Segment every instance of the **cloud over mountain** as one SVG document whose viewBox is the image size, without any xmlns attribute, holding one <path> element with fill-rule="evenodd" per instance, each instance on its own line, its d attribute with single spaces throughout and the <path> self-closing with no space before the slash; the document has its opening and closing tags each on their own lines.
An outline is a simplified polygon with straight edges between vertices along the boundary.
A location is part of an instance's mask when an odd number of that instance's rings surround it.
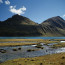
<svg viewBox="0 0 65 65">
<path fill-rule="evenodd" d="M 4 3 L 2 2 L 4 1 L 0 0 L 0 3 Z"/>
<path fill-rule="evenodd" d="M 62 16 L 65 17 L 65 15 Z"/>
<path fill-rule="evenodd" d="M 20 15 L 25 13 L 26 9 L 27 8 L 23 6 L 22 8 L 16 9 L 16 6 L 10 6 L 10 7 L 9 11 L 15 14 L 16 14 Z"/>
<path fill-rule="evenodd" d="M 6 0 L 5 3 L 6 5 L 10 5 L 10 1 L 8 0 Z"/>
</svg>

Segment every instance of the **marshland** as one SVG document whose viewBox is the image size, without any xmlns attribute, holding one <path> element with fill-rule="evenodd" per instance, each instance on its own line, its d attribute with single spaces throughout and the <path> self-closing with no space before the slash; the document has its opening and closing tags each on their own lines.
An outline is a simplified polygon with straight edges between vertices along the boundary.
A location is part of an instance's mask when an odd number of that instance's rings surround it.
<svg viewBox="0 0 65 65">
<path fill-rule="evenodd" d="M 40 65 L 55 65 L 53 64 L 60 65 L 65 64 L 64 62 L 65 56 L 65 39 L 0 39 L 0 65 L 8 65 L 10 62 L 10 65 L 31 65 L 29 64 L 37 65 L 35 64 Z"/>
</svg>

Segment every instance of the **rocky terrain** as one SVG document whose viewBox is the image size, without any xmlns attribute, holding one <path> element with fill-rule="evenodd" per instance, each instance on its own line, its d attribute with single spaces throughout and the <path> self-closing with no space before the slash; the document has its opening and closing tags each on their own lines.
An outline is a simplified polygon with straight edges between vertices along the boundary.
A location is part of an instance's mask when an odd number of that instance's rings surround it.
<svg viewBox="0 0 65 65">
<path fill-rule="evenodd" d="M 65 20 L 64 20 L 59 16 L 53 17 L 48 19 L 44 21 L 40 24 L 38 24 L 34 22 L 28 18 L 23 16 L 17 15 L 13 15 L 12 17 L 7 19 L 8 20 L 2 21 L 0 21 L 0 36 L 3 36 L 1 37 L 6 36 L 65 36 L 65 32 L 64 34 L 65 30 Z"/>
</svg>

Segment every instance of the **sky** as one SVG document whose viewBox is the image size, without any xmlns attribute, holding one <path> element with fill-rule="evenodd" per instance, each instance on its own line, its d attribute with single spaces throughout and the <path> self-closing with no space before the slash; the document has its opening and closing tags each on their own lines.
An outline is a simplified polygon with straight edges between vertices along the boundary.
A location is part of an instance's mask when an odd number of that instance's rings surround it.
<svg viewBox="0 0 65 65">
<path fill-rule="evenodd" d="M 64 20 L 65 18 L 65 0 L 0 0 L 0 21 L 3 21 L 11 17 L 16 14 L 24 16 L 28 18 L 37 23 L 41 23 L 45 20 L 49 18 L 57 16 L 61 16 Z"/>
</svg>

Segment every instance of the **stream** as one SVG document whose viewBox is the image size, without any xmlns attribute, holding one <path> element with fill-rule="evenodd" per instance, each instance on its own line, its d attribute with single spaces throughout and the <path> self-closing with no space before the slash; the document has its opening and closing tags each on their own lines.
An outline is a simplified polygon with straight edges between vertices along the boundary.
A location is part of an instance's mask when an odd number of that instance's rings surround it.
<svg viewBox="0 0 65 65">
<path fill-rule="evenodd" d="M 0 49 L 2 49 L 6 50 L 6 53 L 1 53 L 0 51 L 0 62 L 3 62 L 9 60 L 20 58 L 25 58 L 32 57 L 36 57 L 50 54 L 58 53 L 65 52 L 65 48 L 55 48 L 57 49 L 51 48 L 51 45 L 56 44 L 58 43 L 51 43 L 47 45 L 43 44 L 45 43 L 40 43 L 43 45 L 41 46 L 45 48 L 41 49 L 34 47 L 37 45 L 31 45 L 17 46 L 11 46 L 13 47 L 8 46 L 0 47 Z M 37 49 L 39 50 L 28 52 L 27 50 L 30 49 Z M 21 50 L 13 51 L 13 49 L 17 48 L 15 49 L 20 48 L 21 48 Z"/>
</svg>

